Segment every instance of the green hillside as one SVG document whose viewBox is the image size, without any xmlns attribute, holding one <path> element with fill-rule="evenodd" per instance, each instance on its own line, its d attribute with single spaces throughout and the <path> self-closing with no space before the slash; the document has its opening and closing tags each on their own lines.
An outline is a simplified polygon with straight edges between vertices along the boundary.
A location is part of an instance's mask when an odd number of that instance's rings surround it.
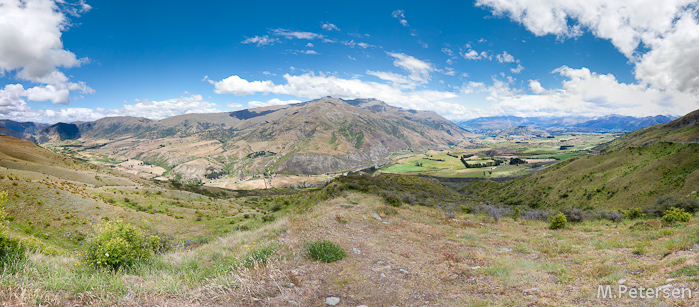
<svg viewBox="0 0 699 307">
<path fill-rule="evenodd" d="M 479 181 L 464 187 L 464 191 L 475 197 L 512 205 L 525 205 L 533 207 L 621 208 L 642 207 L 651 205 L 657 201 L 660 196 L 670 195 L 680 197 L 692 195 L 699 187 L 699 144 L 692 141 L 699 139 L 699 130 L 697 126 L 698 110 L 670 123 L 657 125 L 632 132 L 614 141 L 597 147 L 600 153 L 577 157 L 551 166 L 546 169 L 528 176 L 505 182 Z"/>
</svg>

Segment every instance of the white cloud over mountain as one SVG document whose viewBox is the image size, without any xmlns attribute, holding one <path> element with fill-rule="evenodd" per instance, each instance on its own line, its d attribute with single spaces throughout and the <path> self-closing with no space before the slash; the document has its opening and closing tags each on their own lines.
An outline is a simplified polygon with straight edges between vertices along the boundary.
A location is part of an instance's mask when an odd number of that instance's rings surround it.
<svg viewBox="0 0 699 307">
<path fill-rule="evenodd" d="M 58 122 L 87 121 L 94 120 L 105 117 L 124 116 L 142 117 L 157 120 L 177 115 L 191 113 L 212 113 L 221 111 L 215 108 L 215 104 L 205 101 L 201 95 L 182 96 L 177 98 L 159 101 L 152 101 L 147 99 L 135 100 L 133 104 L 124 104 L 121 108 L 115 109 L 91 108 L 65 108 L 54 110 L 33 110 L 19 97 L 24 89 L 17 85 L 9 85 L 0 91 L 0 115 L 4 115 L 16 121 L 32 121 L 53 123 Z"/>
</svg>

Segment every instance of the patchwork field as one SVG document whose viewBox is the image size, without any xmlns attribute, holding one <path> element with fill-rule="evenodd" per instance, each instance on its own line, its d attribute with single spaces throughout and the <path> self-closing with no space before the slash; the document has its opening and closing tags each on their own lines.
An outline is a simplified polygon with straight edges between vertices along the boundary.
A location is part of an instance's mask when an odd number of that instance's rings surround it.
<svg viewBox="0 0 699 307">
<path fill-rule="evenodd" d="M 612 141 L 620 134 L 579 133 L 569 133 L 550 138 L 542 138 L 519 141 L 507 141 L 503 139 L 484 137 L 470 141 L 471 143 L 465 148 L 453 148 L 448 150 L 419 152 L 405 152 L 397 153 L 392 156 L 392 161 L 379 170 L 388 173 L 400 173 L 414 175 L 420 174 L 441 177 L 474 178 L 491 178 L 515 176 L 529 173 L 534 169 L 550 163 L 576 156 L 591 153 L 591 149 L 600 144 Z M 465 159 L 469 164 L 494 162 L 493 158 L 505 161 L 505 165 L 497 165 L 475 168 L 467 168 L 459 158 L 464 155 L 469 157 Z M 529 162 L 528 164 L 510 165 L 509 158 L 519 158 Z"/>
</svg>

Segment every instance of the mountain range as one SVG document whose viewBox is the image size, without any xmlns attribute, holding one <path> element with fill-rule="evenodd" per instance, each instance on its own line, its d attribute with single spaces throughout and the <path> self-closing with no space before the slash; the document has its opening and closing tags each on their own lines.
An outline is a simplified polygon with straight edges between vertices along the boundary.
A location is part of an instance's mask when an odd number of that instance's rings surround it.
<svg viewBox="0 0 699 307">
<path fill-rule="evenodd" d="M 627 132 L 632 131 L 661 123 L 666 123 L 671 121 L 677 117 L 663 116 L 663 115 L 643 117 L 637 117 L 617 115 L 606 115 L 608 116 L 590 117 L 523 117 L 509 116 L 483 117 L 462 121 L 455 122 L 463 128 L 476 132 L 485 132 L 495 130 L 503 130 L 511 127 L 522 126 L 528 126 L 535 129 L 544 130 L 555 133 L 574 132 Z"/>
<path fill-rule="evenodd" d="M 362 168 L 380 163 L 392 153 L 400 150 L 449 148 L 472 134 L 433 112 L 401 109 L 373 99 L 346 100 L 325 97 L 320 99 L 291 105 L 273 106 L 229 112 L 202 114 L 186 114 L 158 120 L 132 117 L 111 117 L 83 123 L 60 123 L 52 125 L 29 123 L 18 123 L 7 120 L 2 123 L 7 134 L 24 138 L 40 143 L 63 144 L 67 141 L 79 141 L 83 148 L 89 148 L 91 154 L 103 155 L 117 160 L 134 159 L 165 168 L 172 175 L 190 179 L 225 173 L 243 176 L 268 172 L 299 174 L 318 174 Z"/>
</svg>

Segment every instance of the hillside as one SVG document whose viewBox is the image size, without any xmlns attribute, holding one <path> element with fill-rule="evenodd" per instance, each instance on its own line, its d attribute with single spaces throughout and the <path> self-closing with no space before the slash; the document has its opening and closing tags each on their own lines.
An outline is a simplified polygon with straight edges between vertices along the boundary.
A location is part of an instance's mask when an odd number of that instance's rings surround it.
<svg viewBox="0 0 699 307">
<path fill-rule="evenodd" d="M 606 145 L 600 147 L 600 150 L 612 150 L 625 147 L 636 146 L 642 146 L 659 142 L 688 143 L 686 142 L 699 142 L 699 110 L 698 110 L 665 124 L 659 124 L 649 127 L 631 132 Z"/>
<path fill-rule="evenodd" d="M 320 99 L 292 105 L 275 106 L 212 114 L 186 114 L 155 121 L 142 118 L 123 117 L 105 118 L 92 122 L 77 124 L 58 124 L 42 130 L 41 140 L 50 141 L 44 146 L 90 159 L 97 156 L 114 161 L 132 159 L 163 168 L 170 178 L 201 179 L 221 174 L 241 178 L 261 173 L 318 174 L 338 172 L 358 169 L 381 163 L 393 152 L 410 149 L 440 149 L 460 142 L 471 134 L 433 112 L 400 109 L 372 99 L 345 100 L 326 97 Z M 78 127 L 77 133 L 69 128 Z"/>
<path fill-rule="evenodd" d="M 110 222 L 93 214 L 113 210 L 112 221 L 134 210 L 120 200 L 114 204 L 96 203 L 99 208 L 78 213 L 62 207 L 60 219 L 52 219 L 46 227 L 34 218 L 18 215 L 14 204 L 6 208 L 14 210 L 11 235 L 30 233 L 47 245 L 57 239 L 62 246 L 35 249 L 26 257 L 11 260 L 0 273 L 0 300 L 9 305 L 106 306 L 324 306 L 333 301 L 340 306 L 646 306 L 648 299 L 625 296 L 601 298 L 595 295 L 598 284 L 613 285 L 697 289 L 695 249 L 699 241 L 697 220 L 675 227 L 637 229 L 638 220 L 594 220 L 571 224 L 565 229 L 551 230 L 545 220 L 551 211 L 527 210 L 517 214 L 512 209 L 466 203 L 453 190 L 427 178 L 392 175 L 369 176 L 358 174 L 340 178 L 325 188 L 288 195 L 280 195 L 198 199 L 169 190 L 112 188 L 143 206 L 153 198 L 165 201 L 156 213 L 136 212 L 135 216 L 150 223 L 130 218 L 151 237 L 173 235 L 162 250 L 132 266 L 113 271 L 85 258 L 95 231 L 77 232 L 66 226 L 88 220 L 104 225 Z M 310 245 L 327 242 L 342 250 L 344 255 L 328 263 L 311 259 Z M 653 300 L 653 306 L 692 306 L 692 297 Z M 174 218 L 161 212 L 180 214 L 190 208 L 180 206 L 182 201 L 204 212 L 198 221 L 187 213 L 185 218 Z M 393 197 L 403 198 L 405 203 L 394 203 Z M 123 251 L 111 250 L 110 258 Z M 202 236 L 190 240 L 195 233 Z"/>
<path fill-rule="evenodd" d="M 651 205 L 657 201 L 658 197 L 668 195 L 682 197 L 692 194 L 699 189 L 699 144 L 693 141 L 699 139 L 699 127 L 697 123 L 699 112 L 695 111 L 683 117 L 666 124 L 660 124 L 629 133 L 622 137 L 596 148 L 600 154 L 593 153 L 561 162 L 528 176 L 501 183 L 482 181 L 470 184 L 463 189 L 477 198 L 487 199 L 511 205 L 525 205 L 533 207 L 621 208 L 644 207 Z"/>
</svg>

